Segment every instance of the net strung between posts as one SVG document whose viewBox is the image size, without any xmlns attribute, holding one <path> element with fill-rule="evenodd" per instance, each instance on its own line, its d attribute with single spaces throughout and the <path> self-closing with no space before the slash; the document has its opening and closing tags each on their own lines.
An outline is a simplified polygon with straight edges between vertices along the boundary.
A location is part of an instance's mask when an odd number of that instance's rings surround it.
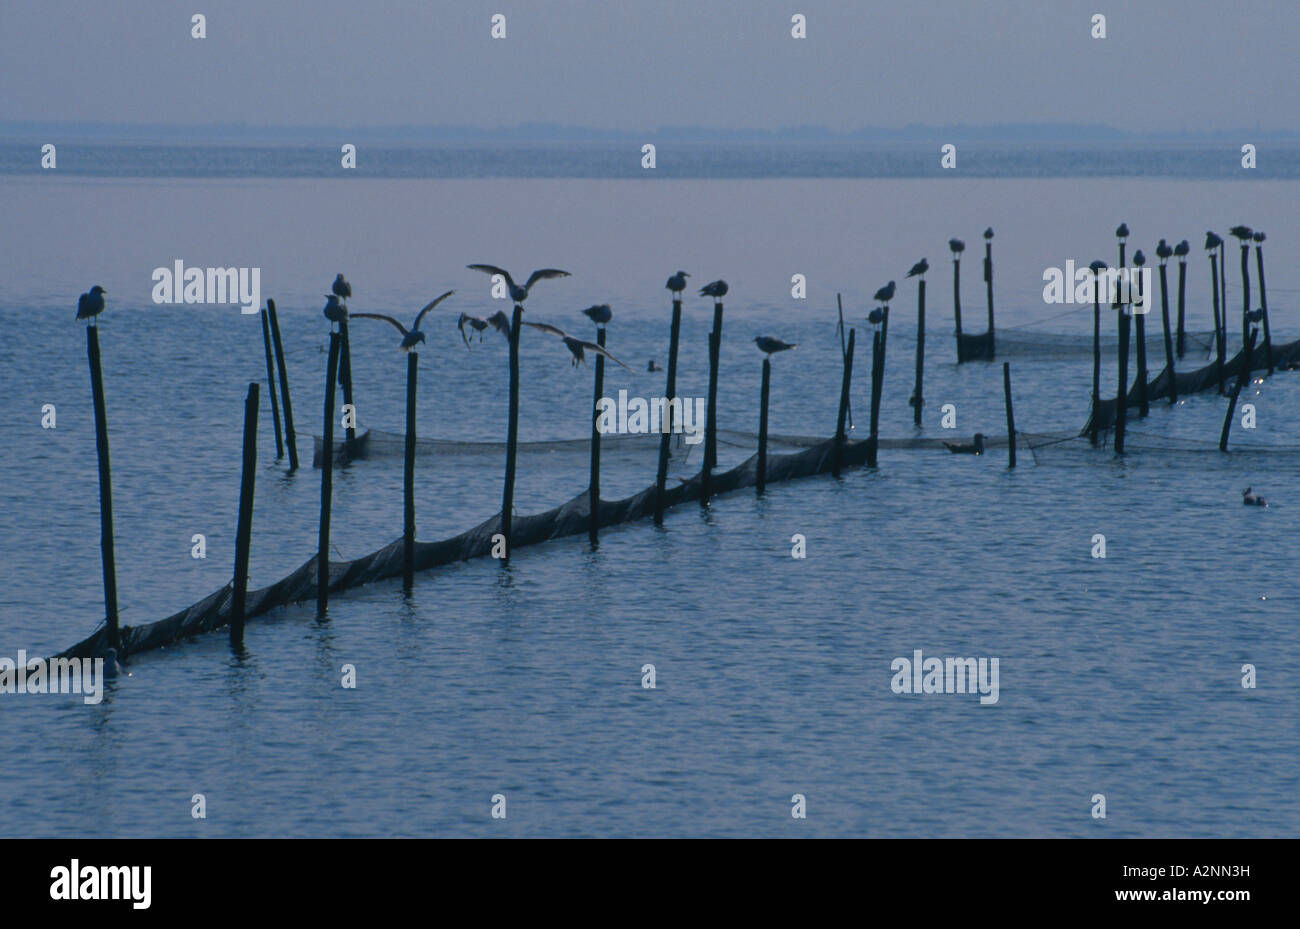
<svg viewBox="0 0 1300 929">
<path fill-rule="evenodd" d="M 147 625 L 121 627 L 122 657 L 157 648 L 228 625 L 234 584 L 228 584 L 197 603 L 165 619 Z M 589 532 L 591 503 L 585 491 L 559 506 L 543 513 L 515 518 L 512 522 L 513 549 Z M 459 561 L 488 556 L 493 546 L 492 536 L 500 531 L 500 514 L 463 533 L 439 542 L 415 542 L 415 570 L 422 571 Z M 399 538 L 377 551 L 353 561 L 329 562 L 329 590 L 334 593 L 403 574 L 403 540 Z M 317 591 L 317 556 L 277 583 L 247 593 L 246 617 L 250 619 L 279 607 L 315 599 Z M 791 455 L 768 455 L 768 484 L 831 472 L 836 441 L 832 437 Z M 632 496 L 615 502 L 600 500 L 599 523 L 602 528 L 651 517 L 655 511 L 657 488 L 653 485 Z M 752 456 L 732 469 L 711 475 L 711 495 L 756 485 L 757 456 Z M 700 499 L 701 487 L 698 473 L 690 480 L 665 487 L 663 509 Z M 109 646 L 106 626 L 55 657 L 91 657 L 104 654 Z M 839 457 L 842 468 L 865 464 L 869 442 L 846 440 Z"/>
<path fill-rule="evenodd" d="M 1176 373 L 1175 383 L 1179 397 L 1218 388 L 1219 382 L 1217 362 L 1212 363 L 1193 371 Z M 1249 364 L 1249 371 L 1261 370 L 1267 367 L 1266 346 L 1257 345 L 1247 362 L 1244 349 L 1223 363 L 1223 383 L 1228 390 L 1242 369 L 1243 364 Z M 1109 429 L 1115 422 L 1118 398 L 1102 399 L 1080 433 L 1090 433 L 1096 420 L 1097 430 Z M 1274 368 L 1285 369 L 1300 361 L 1300 340 L 1286 344 L 1272 346 Z M 1169 372 L 1166 366 L 1147 386 L 1148 402 L 1169 396 Z M 1132 409 L 1140 406 L 1139 385 L 1135 383 L 1126 396 L 1126 407 Z"/>
</svg>

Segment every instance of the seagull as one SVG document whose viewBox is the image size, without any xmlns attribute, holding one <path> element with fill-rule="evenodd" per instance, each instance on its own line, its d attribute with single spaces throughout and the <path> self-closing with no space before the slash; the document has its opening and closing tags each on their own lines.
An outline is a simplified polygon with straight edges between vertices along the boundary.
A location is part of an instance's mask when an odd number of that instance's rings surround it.
<svg viewBox="0 0 1300 929">
<path fill-rule="evenodd" d="M 770 356 L 775 353 L 796 348 L 798 344 L 790 344 L 775 338 L 763 336 L 757 336 L 754 340 L 760 350 Z"/>
<path fill-rule="evenodd" d="M 1126 223 L 1121 223 L 1117 228 L 1115 233 L 1117 237 L 1124 238 L 1128 237 L 1130 233 Z"/>
<path fill-rule="evenodd" d="M 1162 238 L 1157 245 L 1156 249 L 1156 253 L 1163 263 L 1174 254 L 1173 249 L 1167 244 L 1166 240 Z"/>
<path fill-rule="evenodd" d="M 1264 232 L 1257 230 L 1253 232 L 1253 239 L 1257 244 L 1264 242 L 1266 237 Z"/>
<path fill-rule="evenodd" d="M 728 286 L 726 282 L 722 280 L 717 280 L 706 285 L 700 289 L 699 294 L 703 296 L 714 296 L 715 302 L 720 300 L 728 291 Z"/>
<path fill-rule="evenodd" d="M 883 308 L 876 308 L 871 311 L 868 317 L 868 321 L 874 326 L 878 326 L 883 322 L 885 315 Z"/>
<path fill-rule="evenodd" d="M 1134 265 L 1138 267 L 1144 266 L 1145 262 L 1145 256 L 1139 248 L 1135 252 L 1132 258 Z"/>
<path fill-rule="evenodd" d="M 94 285 L 89 292 L 81 294 L 79 298 L 76 319 L 91 319 L 94 326 L 93 318 L 105 310 L 105 302 L 104 295 L 106 291 L 99 285 Z"/>
<path fill-rule="evenodd" d="M 348 299 L 352 297 L 352 289 L 350 283 L 345 280 L 343 273 L 338 273 L 332 285 L 332 293 L 342 299 Z"/>
<path fill-rule="evenodd" d="M 124 671 L 117 659 L 117 652 L 115 648 L 109 647 L 103 659 L 103 665 L 102 678 L 116 678 Z"/>
<path fill-rule="evenodd" d="M 909 277 L 924 275 L 929 269 L 928 260 L 924 258 L 914 264 L 905 277 Z"/>
<path fill-rule="evenodd" d="M 949 239 L 948 245 L 954 256 L 954 260 L 959 260 L 960 253 L 964 251 L 965 245 L 963 241 L 957 238 Z"/>
<path fill-rule="evenodd" d="M 1247 322 L 1252 323 L 1257 323 L 1263 320 L 1263 308 L 1257 308 L 1247 313 L 1245 317 Z"/>
<path fill-rule="evenodd" d="M 485 264 L 469 264 L 467 268 L 493 275 L 500 275 L 506 281 L 511 299 L 517 304 L 522 304 L 528 297 L 531 288 L 538 280 L 551 279 L 570 276 L 569 272 L 556 269 L 539 269 L 532 272 L 527 281 L 522 287 L 516 285 L 508 271 L 498 267 Z"/>
<path fill-rule="evenodd" d="M 874 295 L 873 299 L 877 302 L 884 304 L 888 304 L 892 299 L 895 293 L 895 282 L 891 280 L 888 284 L 879 289 Z"/>
<path fill-rule="evenodd" d="M 583 310 L 582 313 L 590 318 L 598 327 L 602 327 L 611 321 L 612 317 L 612 311 L 609 305 L 595 305 Z"/>
<path fill-rule="evenodd" d="M 1242 225 L 1237 225 L 1230 228 L 1230 234 L 1242 241 L 1244 243 L 1249 242 L 1253 236 L 1253 230 L 1246 226 Z"/>
<path fill-rule="evenodd" d="M 1264 506 L 1268 506 L 1266 501 L 1263 497 L 1253 494 L 1251 486 L 1242 491 L 1243 505 Z"/>
<path fill-rule="evenodd" d="M 1213 250 L 1223 245 L 1223 240 L 1216 234 L 1212 231 L 1207 231 L 1205 242 L 1205 250 Z"/>
<path fill-rule="evenodd" d="M 1184 239 L 1179 242 L 1174 248 L 1174 254 L 1181 259 L 1183 259 L 1189 254 L 1190 248 L 1188 241 Z"/>
<path fill-rule="evenodd" d="M 323 313 L 328 320 L 332 323 L 340 323 L 346 320 L 349 314 L 346 305 L 340 301 L 340 298 L 334 294 L 327 294 L 327 303 L 323 309 Z"/>
<path fill-rule="evenodd" d="M 611 354 L 604 348 L 594 343 L 581 340 L 571 336 L 556 326 L 544 323 L 527 322 L 523 324 L 561 338 L 573 356 L 571 363 L 575 367 L 585 360 L 585 350 L 589 350 L 608 358 L 626 369 L 632 370 Z"/>
<path fill-rule="evenodd" d="M 994 236 L 993 229 L 990 227 L 987 227 L 982 236 L 987 240 L 991 240 Z"/>
<path fill-rule="evenodd" d="M 652 359 L 648 361 L 647 372 L 657 372 L 663 369 L 657 365 L 655 361 Z"/>
<path fill-rule="evenodd" d="M 512 323 L 511 318 L 503 311 L 499 310 L 491 316 L 487 318 L 486 322 L 508 339 L 510 338 Z"/>
<path fill-rule="evenodd" d="M 1094 260 L 1089 266 L 1094 275 L 1098 275 L 1102 271 L 1106 270 L 1107 266 L 1105 262 L 1100 260 Z"/>
<path fill-rule="evenodd" d="M 465 330 L 467 324 L 479 333 L 481 343 L 482 341 L 482 332 L 488 328 L 489 324 L 488 320 L 472 316 L 462 312 L 457 321 L 458 328 L 467 347 L 471 344 Z"/>
<path fill-rule="evenodd" d="M 425 333 L 420 330 L 420 325 L 424 316 L 446 298 L 452 295 L 455 291 L 447 291 L 424 306 L 417 315 L 411 329 L 407 330 L 398 320 L 385 314 L 363 313 L 352 314 L 352 319 L 373 318 L 388 322 L 397 328 L 403 336 L 400 346 L 403 352 L 410 352 L 418 343 L 426 341 Z"/>
<path fill-rule="evenodd" d="M 666 287 L 675 294 L 679 294 L 687 287 L 686 278 L 691 275 L 681 270 L 679 270 L 667 280 Z"/>
<path fill-rule="evenodd" d="M 950 452 L 956 454 L 967 454 L 982 455 L 985 450 L 985 436 L 981 433 L 975 433 L 972 444 L 943 442 Z"/>
</svg>

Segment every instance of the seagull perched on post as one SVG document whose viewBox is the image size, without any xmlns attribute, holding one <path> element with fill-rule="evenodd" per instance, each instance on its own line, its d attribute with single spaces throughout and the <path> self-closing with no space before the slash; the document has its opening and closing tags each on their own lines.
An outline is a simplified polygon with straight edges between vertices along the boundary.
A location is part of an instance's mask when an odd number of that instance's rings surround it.
<svg viewBox="0 0 1300 929">
<path fill-rule="evenodd" d="M 987 227 L 982 236 L 987 240 L 990 240 L 995 236 L 991 227 Z"/>
<path fill-rule="evenodd" d="M 778 339 L 764 336 L 757 336 L 754 340 L 758 348 L 769 356 L 775 353 L 796 348 L 797 344 L 786 343 Z"/>
<path fill-rule="evenodd" d="M 400 347 L 403 352 L 410 352 L 418 343 L 427 341 L 425 334 L 420 328 L 423 317 L 443 300 L 452 295 L 455 291 L 447 291 L 424 306 L 417 315 L 411 329 L 407 330 L 399 321 L 392 317 L 384 314 L 364 313 L 351 314 L 353 319 L 372 318 L 388 322 L 397 328 L 403 336 Z"/>
<path fill-rule="evenodd" d="M 923 276 L 929 269 L 928 260 L 924 258 L 914 264 L 905 277 Z"/>
<path fill-rule="evenodd" d="M 722 280 L 717 280 L 706 285 L 700 289 L 699 294 L 703 296 L 710 296 L 714 298 L 716 302 L 720 302 L 721 298 L 728 292 L 728 286 L 726 282 Z"/>
<path fill-rule="evenodd" d="M 612 320 L 612 311 L 611 306 L 607 305 L 595 305 L 583 310 L 582 313 L 592 320 L 598 327 L 602 327 Z"/>
<path fill-rule="evenodd" d="M 1166 240 L 1162 238 L 1158 242 L 1155 252 L 1163 265 L 1174 253 L 1173 249 L 1167 244 Z"/>
<path fill-rule="evenodd" d="M 675 274 L 669 277 L 665 287 L 675 294 L 679 294 L 686 288 L 687 284 L 686 279 L 691 275 L 679 269 Z"/>
<path fill-rule="evenodd" d="M 880 288 L 874 295 L 873 299 L 877 302 L 884 304 L 888 304 L 893 298 L 896 289 L 895 282 L 891 280 L 888 284 Z"/>
<path fill-rule="evenodd" d="M 99 285 L 94 285 L 89 292 L 81 294 L 79 298 L 76 319 L 92 319 L 92 325 L 96 325 L 94 318 L 105 310 L 105 289 Z"/>
<path fill-rule="evenodd" d="M 344 322 L 348 317 L 348 310 L 345 304 L 341 302 L 340 298 L 334 294 L 327 294 L 327 302 L 323 310 L 324 315 L 332 324 Z"/>
<path fill-rule="evenodd" d="M 521 287 L 515 283 L 509 272 L 499 267 L 485 264 L 469 264 L 467 268 L 480 271 L 492 275 L 499 275 L 505 280 L 511 299 L 517 304 L 522 304 L 528 297 L 531 287 L 539 280 L 551 279 L 570 276 L 569 272 L 556 269 L 539 269 L 532 272 L 525 284 Z"/>
<path fill-rule="evenodd" d="M 332 293 L 342 299 L 348 299 L 352 297 L 352 289 L 350 283 L 345 280 L 343 273 L 338 273 L 332 285 Z"/>
<path fill-rule="evenodd" d="M 1207 231 L 1204 248 L 1208 251 L 1216 249 L 1223 245 L 1223 240 L 1217 234 L 1212 231 Z"/>
<path fill-rule="evenodd" d="M 1174 246 L 1173 253 L 1182 260 L 1189 254 L 1190 248 L 1189 242 L 1184 239 Z"/>
<path fill-rule="evenodd" d="M 585 361 L 585 351 L 590 350 L 611 360 L 630 371 L 630 368 L 602 347 L 592 342 L 581 340 L 571 336 L 556 326 L 544 323 L 523 322 L 528 326 L 558 337 L 562 340 L 573 356 L 571 363 L 574 367 Z"/>
<path fill-rule="evenodd" d="M 1232 227 L 1229 231 L 1231 235 L 1237 238 L 1244 243 L 1249 242 L 1253 236 L 1253 230 L 1246 226 L 1242 225 L 1238 225 Z"/>
<path fill-rule="evenodd" d="M 950 249 L 954 256 L 954 261 L 960 261 L 960 254 L 965 250 L 965 245 L 963 241 L 956 238 L 951 238 L 948 243 Z"/>
<path fill-rule="evenodd" d="M 1126 239 L 1130 233 L 1126 223 L 1121 223 L 1117 228 L 1115 232 L 1116 236 L 1122 239 Z"/>
<path fill-rule="evenodd" d="M 1257 244 L 1265 241 L 1266 237 L 1264 232 L 1257 230 L 1253 232 L 1253 239 Z"/>
<path fill-rule="evenodd" d="M 883 322 L 885 315 L 884 309 L 879 307 L 874 309 L 869 313 L 868 320 L 873 326 L 878 326 Z"/>
</svg>

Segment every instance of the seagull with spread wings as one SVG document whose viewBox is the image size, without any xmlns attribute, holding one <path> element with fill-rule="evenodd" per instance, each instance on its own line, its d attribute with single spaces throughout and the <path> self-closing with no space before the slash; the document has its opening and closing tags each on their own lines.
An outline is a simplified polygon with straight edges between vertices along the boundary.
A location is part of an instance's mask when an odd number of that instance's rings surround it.
<svg viewBox="0 0 1300 929">
<path fill-rule="evenodd" d="M 423 317 L 443 300 L 452 295 L 455 291 L 447 291 L 424 306 L 417 315 L 410 331 L 396 319 L 385 314 L 367 313 L 353 313 L 350 318 L 356 319 L 365 318 L 370 318 L 382 320 L 391 324 L 399 330 L 403 337 L 400 346 L 402 351 L 409 352 L 419 343 L 427 341 L 425 334 L 420 328 Z"/>
<path fill-rule="evenodd" d="M 570 276 L 569 272 L 556 269 L 546 268 L 533 271 L 523 286 L 517 285 L 508 271 L 496 266 L 485 264 L 469 264 L 468 268 L 492 275 L 499 275 L 504 279 L 507 285 L 511 299 L 517 304 L 522 304 L 528 297 L 531 288 L 538 280 L 552 279 Z"/>
<path fill-rule="evenodd" d="M 562 340 L 573 356 L 571 363 L 575 367 L 585 361 L 585 351 L 591 351 L 607 358 L 630 371 L 630 368 L 602 347 L 595 343 L 582 340 L 571 336 L 556 326 L 544 323 L 523 322 L 528 326 L 558 337 Z"/>
</svg>

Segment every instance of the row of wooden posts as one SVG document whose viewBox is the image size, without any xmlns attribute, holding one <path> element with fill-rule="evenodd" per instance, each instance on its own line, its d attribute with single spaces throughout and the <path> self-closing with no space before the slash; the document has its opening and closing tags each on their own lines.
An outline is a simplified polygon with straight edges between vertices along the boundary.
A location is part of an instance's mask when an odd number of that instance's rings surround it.
<svg viewBox="0 0 1300 929">
<path fill-rule="evenodd" d="M 1131 314 L 1121 301 L 1118 278 L 1112 308 L 1117 310 L 1118 338 L 1118 386 L 1116 403 L 1114 450 L 1120 454 L 1124 453 L 1129 387 L 1128 371 L 1131 321 L 1135 327 L 1138 402 L 1140 419 L 1149 415 L 1145 314 Z M 1183 359 L 1185 345 L 1185 304 L 1186 256 L 1180 256 L 1179 262 L 1176 337 L 1171 333 L 1166 257 L 1161 256 L 1159 267 L 1163 337 L 1169 384 L 1169 404 L 1177 404 L 1175 357 Z M 1241 268 L 1243 291 L 1242 325 L 1243 365 L 1230 395 L 1230 404 L 1220 433 L 1220 449 L 1227 452 L 1228 436 L 1239 393 L 1251 372 L 1250 360 L 1258 337 L 1257 330 L 1250 325 L 1249 240 L 1241 242 Z M 1224 242 L 1219 241 L 1217 262 L 1214 248 L 1209 251 L 1216 364 L 1219 394 L 1226 394 L 1224 378 L 1226 332 L 1226 275 L 1223 269 Z M 1089 436 L 1093 446 L 1099 443 L 1100 369 L 1101 362 L 1100 339 L 1100 262 L 1093 264 L 1094 328 L 1092 408 Z M 1261 310 L 1267 371 L 1270 376 L 1274 370 L 1261 243 L 1256 239 L 1256 258 L 1260 287 Z M 1119 269 L 1126 269 L 1126 233 L 1122 236 L 1117 229 L 1119 240 Z M 1145 303 L 1141 275 L 1137 278 L 1139 302 Z"/>
</svg>

